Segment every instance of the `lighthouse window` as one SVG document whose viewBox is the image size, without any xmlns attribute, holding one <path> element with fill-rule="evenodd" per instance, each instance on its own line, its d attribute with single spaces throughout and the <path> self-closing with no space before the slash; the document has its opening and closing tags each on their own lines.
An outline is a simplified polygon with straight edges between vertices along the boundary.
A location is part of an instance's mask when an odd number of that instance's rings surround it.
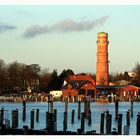
<svg viewBox="0 0 140 140">
<path fill-rule="evenodd" d="M 100 54 L 102 52 L 101 49 L 102 51 L 102 46 L 101 45 L 99 50 Z"/>
</svg>

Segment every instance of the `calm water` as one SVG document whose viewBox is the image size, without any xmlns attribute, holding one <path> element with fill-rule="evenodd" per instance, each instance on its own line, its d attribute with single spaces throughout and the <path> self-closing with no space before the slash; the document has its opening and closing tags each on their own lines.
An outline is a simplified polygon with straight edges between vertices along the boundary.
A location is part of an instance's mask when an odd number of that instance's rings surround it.
<svg viewBox="0 0 140 140">
<path fill-rule="evenodd" d="M 19 110 L 19 128 L 22 128 L 24 124 L 25 125 L 28 125 L 30 128 L 30 112 L 32 109 L 36 109 L 39 108 L 40 113 L 39 122 L 37 123 L 35 119 L 35 124 L 34 128 L 37 129 L 42 129 L 46 128 L 46 111 L 48 111 L 48 103 L 42 102 L 29 102 L 31 103 L 26 103 L 26 118 L 27 118 L 25 122 L 22 121 L 22 103 L 0 103 L 0 108 L 3 107 L 4 107 L 5 110 L 9 110 L 4 113 L 5 117 L 5 118 L 10 119 L 12 118 L 11 111 L 17 109 Z M 88 125 L 88 121 L 86 119 L 85 124 L 85 131 L 94 130 L 98 133 L 100 132 L 100 114 L 108 109 L 110 113 L 111 115 L 112 113 L 112 129 L 115 128 L 117 128 L 117 123 L 115 120 L 115 104 L 113 103 L 100 104 L 92 101 L 91 106 L 92 118 L 92 122 L 91 126 Z M 77 131 L 78 128 L 80 128 L 81 122 L 82 121 L 78 120 L 78 103 L 69 103 L 68 108 L 68 128 L 67 130 L 73 131 Z M 65 109 L 65 103 L 63 102 L 54 102 L 54 109 L 57 109 L 57 130 L 63 130 L 63 113 Z M 134 102 L 134 109 L 133 118 L 131 118 L 130 125 L 130 135 L 136 135 L 136 123 L 137 113 L 140 112 L 140 103 L 136 102 Z M 130 103 L 128 102 L 119 102 L 119 113 L 122 113 L 123 115 L 123 122 L 121 123 L 124 125 L 122 126 L 126 125 L 126 112 L 130 107 Z M 75 110 L 75 120 L 74 124 L 71 124 L 71 114 L 72 110 Z M 84 104 L 82 102 L 81 105 L 81 112 L 83 112 L 84 108 L 83 109 Z M 123 127 L 122 128 L 122 135 L 123 133 Z M 10 126 L 12 125 L 10 120 Z"/>
</svg>

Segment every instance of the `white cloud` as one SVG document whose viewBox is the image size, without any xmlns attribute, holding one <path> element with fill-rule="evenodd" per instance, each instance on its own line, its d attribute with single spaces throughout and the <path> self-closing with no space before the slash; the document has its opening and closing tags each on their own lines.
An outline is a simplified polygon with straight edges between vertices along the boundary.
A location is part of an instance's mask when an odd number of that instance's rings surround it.
<svg viewBox="0 0 140 140">
<path fill-rule="evenodd" d="M 32 38 L 38 35 L 43 34 L 55 32 L 71 32 L 84 31 L 88 31 L 94 29 L 96 26 L 104 24 L 109 17 L 110 16 L 106 16 L 102 17 L 98 19 L 90 21 L 85 20 L 78 22 L 71 19 L 67 19 L 56 23 L 51 26 L 50 27 L 46 25 L 44 26 L 36 25 L 32 25 L 26 29 L 26 31 L 24 33 L 23 37 L 26 38 Z"/>
<path fill-rule="evenodd" d="M 0 24 L 0 33 L 4 32 L 8 30 L 13 30 L 17 28 L 14 26 L 1 23 Z"/>
</svg>

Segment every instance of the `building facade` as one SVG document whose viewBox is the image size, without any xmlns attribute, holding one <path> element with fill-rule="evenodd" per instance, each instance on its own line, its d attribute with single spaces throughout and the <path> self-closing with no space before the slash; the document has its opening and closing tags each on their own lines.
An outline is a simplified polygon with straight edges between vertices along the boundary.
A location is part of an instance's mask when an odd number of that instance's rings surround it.
<svg viewBox="0 0 140 140">
<path fill-rule="evenodd" d="M 92 77 L 91 77 L 87 75 L 71 75 L 69 76 L 68 76 L 65 82 L 63 83 L 65 83 L 62 88 L 61 91 L 62 89 L 62 93 L 63 97 L 81 98 L 84 98 L 88 96 L 93 97 L 97 96 L 96 95 L 96 87 L 95 82 Z"/>
</svg>

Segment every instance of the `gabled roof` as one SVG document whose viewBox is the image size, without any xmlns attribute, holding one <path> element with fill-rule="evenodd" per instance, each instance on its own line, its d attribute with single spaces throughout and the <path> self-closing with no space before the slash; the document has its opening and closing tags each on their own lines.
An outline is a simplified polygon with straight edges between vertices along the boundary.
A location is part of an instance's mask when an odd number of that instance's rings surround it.
<svg viewBox="0 0 140 140">
<path fill-rule="evenodd" d="M 80 89 L 83 85 L 88 83 L 89 85 L 89 83 L 95 87 L 95 81 L 94 80 L 91 76 L 87 75 L 83 75 L 79 74 L 77 75 L 70 75 L 66 78 L 67 84 L 66 84 L 61 88 L 64 89 L 68 89 L 68 85 L 71 85 L 72 87 L 72 89 Z"/>
<path fill-rule="evenodd" d="M 78 89 L 84 85 L 84 84 L 89 83 L 91 83 L 89 81 L 85 80 L 70 80 L 72 81 L 68 81 L 68 83 L 61 88 L 63 89 L 67 89 L 69 84 L 70 85 L 72 86 L 72 89 Z"/>
<path fill-rule="evenodd" d="M 130 87 L 140 89 L 140 87 L 138 87 L 131 85 L 122 85 L 118 86 L 96 86 L 96 89 L 118 89 L 129 88 Z"/>
<path fill-rule="evenodd" d="M 86 81 L 84 80 L 89 81 L 95 86 L 95 81 L 94 80 L 91 76 L 87 75 L 71 75 L 67 77 L 67 82 L 70 81 Z"/>
</svg>

